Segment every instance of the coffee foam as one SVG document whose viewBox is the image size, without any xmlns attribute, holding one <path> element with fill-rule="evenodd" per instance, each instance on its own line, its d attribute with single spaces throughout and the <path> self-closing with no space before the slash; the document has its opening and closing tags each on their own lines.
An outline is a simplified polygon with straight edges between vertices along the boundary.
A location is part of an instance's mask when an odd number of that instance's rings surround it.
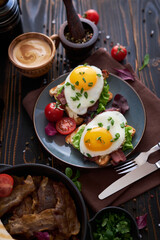
<svg viewBox="0 0 160 240">
<path fill-rule="evenodd" d="M 39 66 L 47 62 L 51 55 L 51 49 L 49 45 L 46 41 L 39 39 L 33 38 L 29 38 L 21 41 L 17 44 L 16 45 L 13 50 L 13 57 L 15 62 L 20 65 L 26 67 L 34 67 Z"/>
</svg>

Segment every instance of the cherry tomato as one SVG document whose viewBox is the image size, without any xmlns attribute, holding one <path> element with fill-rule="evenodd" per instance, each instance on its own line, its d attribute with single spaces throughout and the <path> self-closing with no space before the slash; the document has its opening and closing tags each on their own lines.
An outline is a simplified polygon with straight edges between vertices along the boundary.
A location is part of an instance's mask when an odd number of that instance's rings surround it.
<svg viewBox="0 0 160 240">
<path fill-rule="evenodd" d="M 48 121 L 53 122 L 60 120 L 63 116 L 63 112 L 64 112 L 62 105 L 59 104 L 55 102 L 51 102 L 53 103 L 49 103 L 45 108 L 45 115 Z"/>
<path fill-rule="evenodd" d="M 122 61 L 126 56 L 127 55 L 127 51 L 125 47 L 119 44 L 115 45 L 111 50 L 111 53 L 112 57 L 118 61 Z"/>
<path fill-rule="evenodd" d="M 63 117 L 61 120 L 57 121 L 56 125 L 56 129 L 60 134 L 65 135 L 69 134 L 74 131 L 76 127 L 76 123 L 74 119 L 67 117 Z"/>
<path fill-rule="evenodd" d="M 6 197 L 10 195 L 12 191 L 14 182 L 13 178 L 9 175 L 7 174 L 0 174 L 0 197 Z"/>
<path fill-rule="evenodd" d="M 90 9 L 86 11 L 84 15 L 85 18 L 95 23 L 96 25 L 98 23 L 99 19 L 99 15 L 96 10 L 92 9 Z"/>
</svg>

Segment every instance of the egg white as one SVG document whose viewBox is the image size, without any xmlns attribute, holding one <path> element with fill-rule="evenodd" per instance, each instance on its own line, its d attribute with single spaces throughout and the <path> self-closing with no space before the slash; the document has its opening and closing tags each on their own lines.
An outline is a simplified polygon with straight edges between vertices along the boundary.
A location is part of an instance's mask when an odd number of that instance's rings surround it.
<svg viewBox="0 0 160 240">
<path fill-rule="evenodd" d="M 108 112 L 104 112 L 98 115 L 90 122 L 86 126 L 82 134 L 82 136 L 80 142 L 80 151 L 83 155 L 88 156 L 90 156 L 89 155 L 93 157 L 96 156 L 101 156 L 109 154 L 118 149 L 121 147 L 125 139 L 125 128 L 122 128 L 121 125 L 122 124 L 126 125 L 127 124 L 127 120 L 125 118 L 120 112 L 116 111 L 106 111 Z M 112 144 L 109 148 L 103 151 L 92 151 L 87 148 L 84 142 L 84 138 L 86 133 L 87 133 L 87 129 L 98 127 L 99 125 L 97 124 L 102 123 L 104 128 L 108 129 L 106 128 L 109 126 L 110 126 L 110 130 L 109 130 L 113 138 L 115 137 L 115 134 L 119 133 L 120 135 L 120 137 L 115 141 Z M 108 119 L 112 118 L 114 121 L 114 125 L 111 125 L 111 121 Z"/>
<path fill-rule="evenodd" d="M 95 103 L 99 98 L 103 88 L 104 84 L 103 76 L 102 75 L 102 71 L 98 68 L 94 66 L 89 66 L 92 67 L 96 72 L 97 75 L 98 73 L 96 84 L 91 89 L 87 90 L 84 91 L 88 93 L 88 97 L 86 98 L 83 93 L 82 95 L 83 96 L 78 99 L 80 100 L 73 101 L 71 97 L 73 97 L 76 95 L 76 91 L 78 93 L 80 93 L 80 90 L 76 89 L 74 90 L 70 87 L 72 86 L 67 86 L 66 83 L 69 82 L 70 84 L 70 78 L 71 72 L 67 77 L 65 82 L 64 93 L 67 103 L 69 107 L 73 112 L 79 114 L 77 115 L 82 115 L 86 113 L 87 113 L 87 111 L 88 107 L 93 106 Z M 94 101 L 93 103 L 89 101 Z M 74 72 L 74 69 L 73 70 Z M 77 107 L 78 106 L 80 107 Z"/>
</svg>

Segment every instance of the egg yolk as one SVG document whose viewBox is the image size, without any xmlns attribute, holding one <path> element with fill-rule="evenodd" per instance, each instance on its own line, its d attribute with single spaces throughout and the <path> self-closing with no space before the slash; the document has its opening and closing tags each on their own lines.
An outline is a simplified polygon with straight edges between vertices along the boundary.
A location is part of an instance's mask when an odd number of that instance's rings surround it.
<svg viewBox="0 0 160 240">
<path fill-rule="evenodd" d="M 111 139 L 112 141 L 112 136 L 110 132 L 106 129 L 102 127 L 95 127 L 94 129 L 88 130 L 84 137 L 84 143 L 87 149 L 91 150 L 92 151 L 103 151 L 109 148 L 112 144 Z"/>
<path fill-rule="evenodd" d="M 70 75 L 70 82 L 74 85 L 76 89 L 81 90 L 88 90 L 92 88 L 96 84 L 97 80 L 97 74 L 95 70 L 90 66 L 80 66 L 76 68 L 75 68 Z"/>
</svg>

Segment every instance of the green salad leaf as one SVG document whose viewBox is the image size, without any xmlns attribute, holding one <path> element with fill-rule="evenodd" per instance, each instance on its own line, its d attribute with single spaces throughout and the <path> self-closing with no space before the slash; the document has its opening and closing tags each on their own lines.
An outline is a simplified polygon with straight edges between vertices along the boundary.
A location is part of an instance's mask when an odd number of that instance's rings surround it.
<svg viewBox="0 0 160 240">
<path fill-rule="evenodd" d="M 64 88 L 64 85 L 60 86 L 57 92 L 56 96 L 57 96 L 61 93 Z"/>
<path fill-rule="evenodd" d="M 81 127 L 77 133 L 73 136 L 72 141 L 73 146 L 77 149 L 80 150 L 80 140 L 83 132 L 85 128 L 85 126 Z"/>
<path fill-rule="evenodd" d="M 126 127 L 125 128 L 125 141 L 123 145 L 122 150 L 125 151 L 129 149 L 133 149 L 132 138 L 132 132 L 131 134 L 132 127 L 128 126 Z"/>
<path fill-rule="evenodd" d="M 99 99 L 99 105 L 97 109 L 97 113 L 99 114 L 100 112 L 104 111 L 108 102 L 109 98 L 109 86 L 106 79 L 104 81 L 104 86 Z"/>
</svg>

